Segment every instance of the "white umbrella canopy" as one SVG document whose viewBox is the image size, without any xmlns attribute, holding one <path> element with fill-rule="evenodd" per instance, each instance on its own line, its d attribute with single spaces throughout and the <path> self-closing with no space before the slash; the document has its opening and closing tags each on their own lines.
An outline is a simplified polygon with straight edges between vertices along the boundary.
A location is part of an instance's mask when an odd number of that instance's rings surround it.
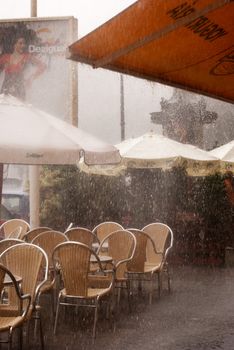
<svg viewBox="0 0 234 350">
<path fill-rule="evenodd" d="M 44 164 L 61 165 L 77 164 L 82 156 L 87 165 L 104 164 L 115 164 L 121 161 L 120 155 L 118 150 L 112 145 L 108 144 L 69 124 L 31 106 L 10 95 L 2 94 L 0 97 L 0 205 L 1 199 L 3 175 L 3 164 L 46 165 Z M 36 226 L 39 221 L 39 178 L 38 169 L 31 169 L 34 174 L 30 179 L 30 218 L 32 226 Z"/>
<path fill-rule="evenodd" d="M 209 152 L 211 155 L 216 157 L 220 159 L 221 166 L 220 167 L 221 171 L 225 172 L 226 171 L 234 171 L 234 140 L 232 140 L 232 141 L 228 143 L 214 149 Z"/>
<path fill-rule="evenodd" d="M 194 176 L 203 176 L 214 173 L 219 170 L 219 161 L 216 157 L 197 147 L 189 144 L 184 144 L 155 133 L 151 132 L 138 137 L 126 140 L 116 145 L 120 152 L 122 159 L 121 163 L 115 166 L 102 166 L 86 167 L 85 164 L 81 164 L 81 169 L 87 172 L 91 173 L 109 175 L 118 175 L 128 168 L 148 169 L 157 168 L 165 170 L 180 166 L 184 167 L 189 175 Z"/>
<path fill-rule="evenodd" d="M 114 164 L 120 161 L 119 151 L 112 145 L 108 144 L 69 124 L 55 117 L 37 109 L 32 106 L 25 103 L 10 95 L 1 94 L 0 97 L 0 163 L 37 165 L 44 164 L 76 164 L 83 155 L 85 163 L 89 165 L 102 164 Z"/>
</svg>

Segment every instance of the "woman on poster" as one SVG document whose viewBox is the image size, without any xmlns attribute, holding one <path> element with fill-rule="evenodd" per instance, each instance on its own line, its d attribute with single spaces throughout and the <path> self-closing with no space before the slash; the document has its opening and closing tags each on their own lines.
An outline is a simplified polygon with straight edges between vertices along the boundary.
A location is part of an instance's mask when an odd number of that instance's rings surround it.
<svg viewBox="0 0 234 350">
<path fill-rule="evenodd" d="M 16 97 L 24 100 L 26 96 L 26 89 L 30 87 L 34 79 L 35 79 L 45 71 L 46 65 L 42 62 L 34 55 L 27 51 L 27 43 L 24 35 L 19 33 L 19 34 L 15 36 L 12 42 L 12 49 L 10 53 L 3 53 L 0 57 L 0 71 L 4 72 L 4 76 L 1 88 L 0 93 L 8 93 Z M 28 78 L 25 74 L 27 69 L 30 65 L 35 68 Z"/>
</svg>

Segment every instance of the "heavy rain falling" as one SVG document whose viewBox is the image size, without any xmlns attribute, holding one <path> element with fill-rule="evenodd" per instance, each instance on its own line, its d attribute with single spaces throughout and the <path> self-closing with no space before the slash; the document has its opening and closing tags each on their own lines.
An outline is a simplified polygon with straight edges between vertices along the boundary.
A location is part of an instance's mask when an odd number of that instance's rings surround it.
<svg viewBox="0 0 234 350">
<path fill-rule="evenodd" d="M 0 29 L 0 211 L 0 284 L 2 297 L 0 303 L 0 341 L 8 343 L 14 349 L 24 348 L 37 349 L 87 350 L 91 349 L 134 350 L 232 350 L 234 341 L 234 138 L 233 75 L 233 25 L 230 14 L 234 5 L 229 1 L 192 1 L 155 2 L 151 0 L 122 0 L 117 2 L 86 0 L 60 2 L 41 0 L 22 1 L 20 9 L 16 0 L 9 0 L 1 14 Z M 25 299 L 22 308 L 16 307 L 16 296 Z M 21 340 L 17 335 L 16 327 L 22 330 Z M 11 292 L 14 287 L 17 291 L 14 297 Z M 9 345 L 1 344 L 3 350 Z"/>
</svg>

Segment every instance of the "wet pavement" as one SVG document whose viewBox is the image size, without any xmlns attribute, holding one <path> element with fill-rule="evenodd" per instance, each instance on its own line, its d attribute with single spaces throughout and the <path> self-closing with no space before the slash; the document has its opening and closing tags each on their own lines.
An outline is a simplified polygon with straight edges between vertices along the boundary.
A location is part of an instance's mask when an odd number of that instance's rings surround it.
<svg viewBox="0 0 234 350">
<path fill-rule="evenodd" d="M 105 317 L 105 313 L 101 313 L 97 327 L 97 335 L 94 345 L 91 340 L 92 324 L 92 313 L 88 314 L 84 311 L 76 314 L 71 310 L 65 315 L 61 313 L 57 335 L 53 336 L 52 325 L 49 314 L 50 310 L 49 297 L 45 296 L 43 302 L 44 307 L 42 316 L 45 335 L 45 348 L 49 350 L 59 349 L 64 350 L 72 350 L 76 349 L 87 350 L 99 350 L 103 349 L 118 350 L 122 349 L 135 350 L 206 350 L 215 349 L 230 350 L 234 349 L 234 268 L 175 267 L 171 270 L 172 280 L 172 290 L 170 294 L 166 291 L 166 281 L 164 281 L 164 288 L 161 298 L 158 298 L 156 288 L 152 305 L 148 304 L 147 288 L 143 287 L 143 292 L 139 295 L 136 289 L 132 299 L 133 309 L 129 314 L 125 296 L 123 296 L 121 304 L 122 306 L 117 317 L 115 331 L 110 327 Z M 31 338 L 31 349 L 40 349 Z"/>
</svg>

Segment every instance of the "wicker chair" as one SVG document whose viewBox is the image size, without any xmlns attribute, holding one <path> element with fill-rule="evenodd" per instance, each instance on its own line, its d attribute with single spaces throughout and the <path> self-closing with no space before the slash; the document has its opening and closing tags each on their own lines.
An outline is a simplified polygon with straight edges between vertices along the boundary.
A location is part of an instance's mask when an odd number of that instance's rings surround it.
<svg viewBox="0 0 234 350">
<path fill-rule="evenodd" d="M 8 248 L 14 245 L 24 243 L 24 241 L 18 239 L 12 238 L 7 239 L 9 238 L 5 239 L 4 239 L 0 241 L 0 254 L 1 254 Z M 3 298 L 4 294 L 1 295 L 1 299 L 3 300 Z M 7 288 L 6 286 L 5 291 Z"/>
<path fill-rule="evenodd" d="M 49 270 L 49 274 L 47 282 L 41 287 L 39 295 L 49 292 L 51 295 L 51 299 L 52 315 L 54 315 L 55 294 L 55 289 L 57 289 L 56 283 L 55 274 L 52 258 L 52 254 L 55 247 L 61 243 L 65 242 L 69 239 L 62 232 L 51 230 L 52 231 L 47 231 L 43 232 L 38 235 L 33 239 L 32 244 L 34 244 L 42 248 L 45 252 L 47 254 Z"/>
<path fill-rule="evenodd" d="M 13 230 L 8 236 L 7 238 L 20 239 L 21 236 L 22 238 L 22 233 L 23 229 L 22 226 L 19 226 Z"/>
<path fill-rule="evenodd" d="M 98 317 L 98 311 L 100 304 L 100 302 L 103 298 L 111 295 L 113 283 L 113 271 L 104 272 L 99 258 L 94 251 L 90 249 L 87 245 L 73 241 L 69 241 L 61 244 L 56 247 L 53 253 L 53 260 L 55 268 L 59 265 L 63 281 L 63 286 L 58 296 L 56 314 L 54 328 L 54 334 L 56 334 L 60 305 L 71 306 L 91 307 L 95 310 L 93 330 L 93 340 L 96 335 L 96 325 Z M 99 276 L 106 280 L 108 283 L 103 287 L 99 285 L 95 285 L 96 281 L 92 280 L 90 283 L 89 275 L 90 257 L 92 253 L 95 257 L 99 266 Z"/>
<path fill-rule="evenodd" d="M 51 228 L 47 227 L 37 227 L 32 229 L 22 236 L 22 239 L 26 242 L 31 243 L 36 236 L 43 232 L 52 230 Z"/>
<path fill-rule="evenodd" d="M 41 347 L 44 348 L 44 341 L 42 331 L 42 326 L 40 316 L 40 312 L 39 301 L 38 296 L 40 292 L 40 289 L 47 280 L 48 276 L 48 261 L 46 253 L 39 247 L 35 245 L 23 242 L 25 243 L 14 245 L 5 250 L 0 256 L 0 262 L 4 264 L 13 274 L 22 277 L 22 290 L 27 294 L 31 294 L 31 299 L 29 311 L 27 313 L 27 322 L 32 318 L 32 316 L 39 320 L 40 329 L 40 333 Z M 11 308 L 9 310 L 9 314 L 17 315 L 18 308 L 18 304 L 14 294 L 10 292 L 9 288 L 9 299 L 11 304 Z M 41 276 L 42 272 L 45 275 L 42 281 Z M 27 328 L 27 336 L 29 334 Z M 29 321 L 28 324 L 29 327 Z"/>
<path fill-rule="evenodd" d="M 17 244 L 24 243 L 24 241 L 19 239 L 13 238 L 8 238 L 10 239 L 6 238 L 8 239 L 4 239 L 0 241 L 0 254 L 1 254 L 8 248 L 12 246 Z"/>
<path fill-rule="evenodd" d="M 10 219 L 2 224 L 0 227 L 0 231 L 4 236 L 5 238 L 21 238 L 24 234 L 30 230 L 30 225 L 25 220 L 21 219 Z M 19 236 L 17 237 L 13 234 L 21 227 L 21 231 Z"/>
<path fill-rule="evenodd" d="M 152 244 L 147 244 L 146 249 L 146 255 L 145 272 L 151 274 L 152 277 L 151 282 L 151 291 L 150 304 L 152 301 L 153 277 L 154 273 L 158 275 L 158 294 L 160 298 L 162 287 L 162 274 L 165 272 L 167 275 L 168 290 L 171 291 L 170 277 L 168 264 L 167 257 L 169 252 L 173 245 L 173 233 L 171 229 L 168 225 L 161 223 L 152 223 L 141 229 L 150 236 L 154 243 L 154 247 Z"/>
<path fill-rule="evenodd" d="M 88 229 L 81 227 L 73 227 L 75 228 L 71 228 L 66 231 L 65 230 L 65 235 L 66 235 L 69 241 L 73 241 L 85 244 L 90 248 L 96 250 L 99 246 L 100 243 L 95 233 L 94 233 Z M 90 266 L 90 271 L 97 271 L 98 267 L 98 264 L 94 263 L 93 262 Z"/>
<path fill-rule="evenodd" d="M 128 274 L 132 272 L 134 273 L 136 272 L 140 272 L 138 273 L 144 272 L 144 267 L 146 260 L 146 250 L 147 240 L 150 239 L 148 235 L 142 231 L 137 229 L 128 228 L 127 230 L 133 233 L 136 239 L 136 247 L 134 255 L 132 259 L 128 262 L 127 267 L 127 272 Z"/>
<path fill-rule="evenodd" d="M 108 235 L 101 241 L 100 246 L 97 252 L 97 255 L 102 250 L 102 246 L 108 244 L 108 255 L 112 257 L 115 270 L 115 286 L 118 290 L 118 295 L 117 304 L 119 307 L 121 292 L 121 288 L 126 288 L 128 295 L 129 309 L 131 312 L 130 291 L 130 284 L 128 279 L 126 275 L 127 271 L 127 264 L 133 257 L 135 252 L 136 246 L 136 239 L 134 235 L 129 231 L 122 229 L 113 232 Z"/>
<path fill-rule="evenodd" d="M 136 248 L 135 253 L 131 261 L 128 262 L 127 267 L 127 276 L 130 281 L 138 281 L 138 290 L 142 290 L 142 281 L 152 281 L 152 271 L 148 271 L 148 268 L 146 264 L 147 259 L 146 254 L 147 247 L 152 247 L 152 252 L 153 250 L 155 255 L 157 253 L 154 242 L 148 234 L 141 230 L 136 229 L 128 228 L 129 231 L 133 233 L 136 239 Z M 152 303 L 152 285 L 151 285 L 149 297 L 149 302 Z"/>
<path fill-rule="evenodd" d="M 119 230 L 123 230 L 124 229 L 123 226 L 118 223 L 114 222 L 110 222 L 106 221 L 107 222 L 103 222 L 96 226 L 92 231 L 92 232 L 96 234 L 97 237 L 100 242 L 107 236 L 112 232 Z"/>
<path fill-rule="evenodd" d="M 30 294 L 23 294 L 13 274 L 4 265 L 0 264 L 0 293 L 2 294 L 4 291 L 5 283 L 4 281 L 6 276 L 9 280 L 7 283 L 11 285 L 11 289 L 14 293 L 16 299 L 19 306 L 17 314 L 13 315 L 9 314 L 9 311 L 12 307 L 10 299 L 7 299 L 7 304 L 5 300 L 4 303 L 0 303 L 0 333 L 7 333 L 7 340 L 1 340 L 0 343 L 8 343 L 8 349 L 12 349 L 12 337 L 13 333 L 16 328 L 20 328 L 19 339 L 19 348 L 22 349 L 22 327 L 27 317 L 27 316 L 31 302 L 31 298 Z"/>
<path fill-rule="evenodd" d="M 97 240 L 97 239 L 96 235 L 93 232 L 88 229 L 80 227 L 75 227 L 66 231 L 65 234 L 67 237 L 69 241 L 74 241 L 79 242 L 85 244 L 91 248 L 92 248 L 93 242 L 94 244 Z"/>
</svg>

